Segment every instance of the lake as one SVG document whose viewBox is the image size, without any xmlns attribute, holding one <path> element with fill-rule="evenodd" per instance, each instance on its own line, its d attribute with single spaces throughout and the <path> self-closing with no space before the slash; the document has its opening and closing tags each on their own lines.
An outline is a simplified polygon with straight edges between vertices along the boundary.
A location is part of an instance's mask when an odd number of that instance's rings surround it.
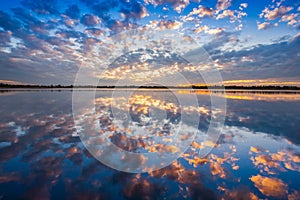
<svg viewBox="0 0 300 200">
<path fill-rule="evenodd" d="M 251 91 L 230 91 L 225 94 L 202 91 L 178 90 L 174 91 L 154 90 L 123 91 L 113 94 L 112 90 L 97 90 L 94 95 L 94 109 L 88 106 L 92 102 L 86 102 L 84 97 L 94 91 L 77 91 L 82 97 L 82 106 L 72 107 L 73 93 L 68 90 L 45 90 L 11 91 L 1 90 L 0 95 L 0 199 L 223 199 L 300 199 L 300 93 L 291 92 Z M 203 139 L 215 114 L 211 107 L 211 95 L 215 98 L 226 98 L 226 110 L 218 112 L 224 115 L 224 125 L 215 143 Z M 110 143 L 122 150 L 140 156 L 139 162 L 98 147 Z M 166 157 L 151 156 L 146 159 L 140 155 L 151 155 L 158 152 Z M 208 154 L 201 154 L 201 150 L 210 147 Z M 129 173 L 138 170 L 145 173 Z M 184 105 L 180 104 L 180 99 L 185 100 Z M 110 167 L 104 164 L 109 161 Z M 176 134 L 177 129 L 182 131 Z M 196 97 L 197 103 L 193 102 Z"/>
</svg>

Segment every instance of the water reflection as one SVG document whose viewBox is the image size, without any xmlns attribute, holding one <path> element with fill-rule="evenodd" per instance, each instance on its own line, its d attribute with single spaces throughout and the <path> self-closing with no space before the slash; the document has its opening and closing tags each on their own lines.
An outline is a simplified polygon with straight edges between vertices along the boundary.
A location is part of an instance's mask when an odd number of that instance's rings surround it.
<svg viewBox="0 0 300 200">
<path fill-rule="evenodd" d="M 248 100 L 253 100 L 274 101 L 299 101 L 300 99 L 300 92 L 295 90 L 285 91 L 264 90 L 260 91 L 250 90 L 226 90 L 225 95 L 226 99 Z M 190 94 L 207 95 L 222 96 L 224 95 L 222 91 L 217 90 L 213 91 L 203 90 L 179 90 L 178 93 L 185 94 Z"/>
<path fill-rule="evenodd" d="M 91 156 L 89 152 L 85 149 L 76 133 L 72 115 L 70 91 L 55 92 L 38 91 L 34 92 L 22 92 L 6 93 L 0 97 L 0 109 L 1 113 L 0 124 L 0 196 L 4 199 L 24 198 L 29 199 L 59 199 L 63 198 L 78 199 L 138 199 L 142 197 L 146 199 L 252 199 L 300 199 L 300 168 L 299 101 L 291 98 L 275 100 L 277 94 L 273 94 L 272 101 L 264 99 L 243 100 L 243 98 L 229 98 L 226 124 L 218 143 L 216 144 L 200 140 L 212 115 L 210 108 L 210 96 L 206 94 L 198 94 L 199 107 L 188 106 L 181 107 L 164 92 L 150 92 L 144 91 L 133 95 L 129 102 L 125 103 L 120 99 L 116 99 L 115 108 L 111 108 L 112 100 L 110 91 L 98 91 L 96 95 L 96 104 L 98 119 L 102 128 L 111 131 L 110 139 L 114 144 L 127 151 L 135 152 L 148 151 L 176 151 L 176 147 L 166 146 L 172 138 L 171 124 L 177 124 L 180 120 L 180 108 L 190 113 L 200 113 L 199 134 L 188 150 L 177 160 L 163 169 L 141 174 L 134 174 L 119 172 L 103 165 Z M 132 124 L 128 124 L 128 129 L 117 129 L 110 120 L 111 110 L 117 108 L 119 112 L 128 109 L 132 118 Z M 153 120 L 151 113 L 153 109 L 163 111 L 161 117 L 167 125 L 149 135 L 143 135 L 138 131 L 134 132 L 131 128 L 150 128 L 161 122 Z M 203 158 L 199 157 L 198 151 L 206 146 L 214 146 L 212 153 Z M 188 98 L 189 93 L 180 93 Z M 87 110 L 83 111 L 83 115 L 88 114 Z"/>
</svg>

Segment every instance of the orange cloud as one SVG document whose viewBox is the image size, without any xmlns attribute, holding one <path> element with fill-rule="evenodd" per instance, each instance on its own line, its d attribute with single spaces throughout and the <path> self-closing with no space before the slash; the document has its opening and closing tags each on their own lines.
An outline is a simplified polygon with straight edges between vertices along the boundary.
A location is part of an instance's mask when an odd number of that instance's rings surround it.
<svg viewBox="0 0 300 200">
<path fill-rule="evenodd" d="M 10 80 L 0 80 L 0 83 L 14 85 L 22 85 L 26 84 L 27 86 L 28 83 L 21 82 Z"/>
<path fill-rule="evenodd" d="M 263 194 L 267 196 L 278 197 L 283 197 L 287 192 L 287 186 L 283 181 L 279 180 L 281 179 L 273 178 L 266 177 L 259 175 L 255 176 L 252 176 L 250 179 L 254 184 L 257 189 Z"/>
</svg>

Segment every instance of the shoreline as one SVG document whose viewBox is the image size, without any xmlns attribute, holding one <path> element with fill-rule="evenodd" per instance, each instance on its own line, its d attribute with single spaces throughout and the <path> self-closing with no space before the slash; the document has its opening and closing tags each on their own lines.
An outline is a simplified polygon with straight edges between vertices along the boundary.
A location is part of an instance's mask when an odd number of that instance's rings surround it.
<svg viewBox="0 0 300 200">
<path fill-rule="evenodd" d="M 114 90 L 120 91 L 118 90 L 125 91 L 155 91 L 159 92 L 160 91 L 179 91 L 193 93 L 201 92 L 208 93 L 275 93 L 287 93 L 300 94 L 300 88 L 298 89 L 254 89 L 250 88 L 238 89 L 200 89 L 194 88 L 196 89 L 188 88 L 136 88 L 85 88 L 41 88 L 30 87 L 26 88 L 6 88 L 2 87 L 1 89 L 0 87 L 0 92 L 21 91 L 116 91 Z"/>
</svg>

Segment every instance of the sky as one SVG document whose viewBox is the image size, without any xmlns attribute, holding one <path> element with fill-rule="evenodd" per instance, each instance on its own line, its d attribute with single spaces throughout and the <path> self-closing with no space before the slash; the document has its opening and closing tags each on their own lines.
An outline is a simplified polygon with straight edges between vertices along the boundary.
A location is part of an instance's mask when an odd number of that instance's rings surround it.
<svg viewBox="0 0 300 200">
<path fill-rule="evenodd" d="M 152 71 L 156 74 L 170 72 L 166 67 L 152 69 L 143 63 L 135 63 L 136 67 L 124 67 L 119 63 L 118 70 L 104 60 L 112 52 L 119 52 L 113 40 L 120 39 L 120 34 L 133 30 L 138 29 L 140 36 L 149 31 L 162 31 L 171 30 L 187 38 L 191 38 L 208 54 L 210 62 L 207 68 L 202 68 L 209 70 L 209 66 L 216 66 L 226 84 L 261 84 L 300 85 L 300 0 L 150 0 L 138 1 L 134 0 L 110 1 L 86 0 L 12 0 L 0 2 L 0 81 L 10 83 L 17 82 L 35 84 L 61 84 L 66 85 L 73 84 L 77 73 L 80 73 L 80 68 L 90 69 L 87 78 L 94 79 L 110 79 L 114 81 L 120 79 L 119 73 L 125 75 L 131 74 L 132 78 L 137 77 L 133 69 L 143 68 L 143 72 Z M 180 72 L 184 66 L 173 66 L 177 63 L 172 63 L 169 69 Z M 148 78 L 154 76 L 153 72 Z M 126 38 L 131 37 L 128 33 Z"/>
</svg>

